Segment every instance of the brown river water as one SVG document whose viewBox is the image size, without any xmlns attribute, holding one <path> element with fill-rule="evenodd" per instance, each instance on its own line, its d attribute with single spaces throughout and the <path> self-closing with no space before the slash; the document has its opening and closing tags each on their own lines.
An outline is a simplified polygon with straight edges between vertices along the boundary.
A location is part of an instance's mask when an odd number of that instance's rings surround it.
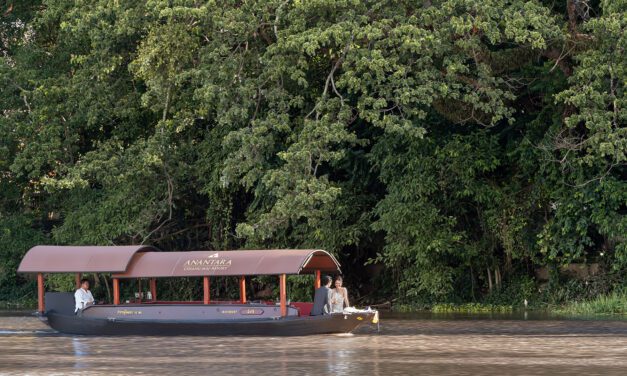
<svg viewBox="0 0 627 376">
<path fill-rule="evenodd" d="M 356 334 L 282 338 L 278 337 L 249 338 L 245 337 L 94 337 L 61 335 L 51 330 L 37 319 L 25 313 L 0 313 L 0 375 L 28 375 L 47 374 L 70 375 L 127 375 L 131 374 L 164 375 L 208 374 L 215 375 L 503 375 L 627 375 L 627 321 L 597 320 L 561 320 L 518 317 L 405 315 L 383 315 L 379 333 L 374 326 L 360 328 Z"/>
</svg>

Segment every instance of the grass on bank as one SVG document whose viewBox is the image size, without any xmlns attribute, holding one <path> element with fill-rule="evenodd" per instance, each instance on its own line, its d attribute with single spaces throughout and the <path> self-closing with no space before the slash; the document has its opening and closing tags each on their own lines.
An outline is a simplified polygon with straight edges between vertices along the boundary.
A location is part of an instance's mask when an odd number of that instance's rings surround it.
<svg viewBox="0 0 627 376">
<path fill-rule="evenodd" d="M 37 307 L 37 301 L 35 300 L 25 300 L 27 301 L 20 302 L 4 301 L 0 301 L 0 310 L 18 310 L 33 309 Z"/>
<path fill-rule="evenodd" d="M 627 293 L 623 292 L 615 292 L 606 295 L 602 295 L 587 301 L 578 301 L 569 303 L 552 309 L 555 313 L 573 315 L 627 315 Z"/>
<path fill-rule="evenodd" d="M 544 304 L 528 309 L 536 311 L 545 311 L 550 314 L 567 315 L 593 316 L 598 315 L 627 315 L 627 292 L 615 292 L 604 295 L 600 295 L 590 300 L 568 302 L 563 304 L 555 305 Z M 475 303 L 465 303 L 461 304 L 447 303 L 439 303 L 428 306 L 426 305 L 412 305 L 404 304 L 392 306 L 392 309 L 397 312 L 405 312 L 428 311 L 435 313 L 465 313 L 469 314 L 478 313 L 512 313 L 519 308 L 511 305 L 501 304 Z"/>
<path fill-rule="evenodd" d="M 500 305 L 492 304 L 476 303 L 456 304 L 452 304 L 436 304 L 432 306 L 431 311 L 435 313 L 509 313 L 513 312 L 513 307 L 510 305 Z"/>
<path fill-rule="evenodd" d="M 406 313 L 420 311 L 430 311 L 436 313 L 465 313 L 469 314 L 476 313 L 510 313 L 514 311 L 513 305 L 504 305 L 480 303 L 465 303 L 461 304 L 447 303 L 438 303 L 429 306 L 425 305 L 412 305 L 408 304 L 394 305 L 391 309 L 396 312 L 402 312 Z"/>
</svg>

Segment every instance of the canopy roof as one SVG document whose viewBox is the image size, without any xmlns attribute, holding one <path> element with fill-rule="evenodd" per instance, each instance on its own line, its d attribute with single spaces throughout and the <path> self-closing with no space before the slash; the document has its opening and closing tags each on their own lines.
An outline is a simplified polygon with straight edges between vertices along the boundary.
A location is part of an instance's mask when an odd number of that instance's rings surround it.
<svg viewBox="0 0 627 376">
<path fill-rule="evenodd" d="M 63 273 L 86 272 L 109 272 L 113 273 L 126 271 L 131 258 L 138 252 L 149 251 L 160 251 L 156 248 L 151 246 L 142 245 L 122 246 L 61 246 L 39 245 L 30 249 L 23 258 L 17 272 L 28 273 Z"/>
<path fill-rule="evenodd" d="M 257 250 L 223 251 L 164 252 L 157 253 L 149 252 L 135 254 L 126 272 L 114 275 L 117 278 L 166 277 L 256 275 L 299 274 L 310 273 L 316 271 L 340 273 L 340 265 L 332 255 L 322 250 L 303 250 L 290 249 L 286 250 Z"/>
</svg>

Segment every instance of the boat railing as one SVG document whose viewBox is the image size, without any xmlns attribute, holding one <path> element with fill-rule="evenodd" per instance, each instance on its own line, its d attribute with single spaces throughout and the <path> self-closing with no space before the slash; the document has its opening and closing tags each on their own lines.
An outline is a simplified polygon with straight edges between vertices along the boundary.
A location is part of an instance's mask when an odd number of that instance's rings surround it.
<svg viewBox="0 0 627 376">
<path fill-rule="evenodd" d="M 247 301 L 245 304 L 238 300 L 212 300 L 208 305 L 238 305 L 242 304 L 245 305 L 260 304 L 273 306 L 279 304 L 278 302 L 271 300 L 257 300 Z M 204 305 L 203 301 L 159 301 L 161 300 L 153 301 L 138 301 L 130 300 L 128 304 L 157 305 Z M 289 306 L 296 309 L 299 313 L 299 316 L 309 316 L 312 308 L 313 308 L 313 303 L 309 302 L 290 302 Z"/>
</svg>

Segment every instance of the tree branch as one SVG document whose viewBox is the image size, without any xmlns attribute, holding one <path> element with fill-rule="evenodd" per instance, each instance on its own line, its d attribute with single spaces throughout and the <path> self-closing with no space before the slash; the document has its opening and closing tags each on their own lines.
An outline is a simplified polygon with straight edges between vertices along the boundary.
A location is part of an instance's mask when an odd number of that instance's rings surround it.
<svg viewBox="0 0 627 376">
<path fill-rule="evenodd" d="M 336 61 L 326 79 L 321 99 L 324 99 L 327 95 L 330 84 L 333 90 L 340 98 L 343 103 L 343 98 L 336 89 L 333 78 L 335 71 L 340 67 L 344 60 L 347 54 L 350 49 L 350 46 L 353 40 L 353 36 L 351 35 L 351 40 L 347 43 L 340 56 Z M 319 110 L 317 112 L 318 102 L 311 111 L 306 116 L 307 119 L 313 112 L 316 112 L 316 121 L 319 117 Z"/>
</svg>

